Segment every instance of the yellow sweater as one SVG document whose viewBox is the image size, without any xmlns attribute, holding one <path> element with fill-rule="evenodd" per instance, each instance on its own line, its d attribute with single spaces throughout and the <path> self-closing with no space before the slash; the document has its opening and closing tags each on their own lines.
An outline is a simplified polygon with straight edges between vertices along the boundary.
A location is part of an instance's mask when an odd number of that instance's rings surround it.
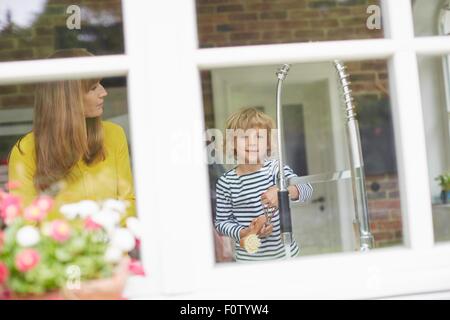
<svg viewBox="0 0 450 320">
<path fill-rule="evenodd" d="M 52 215 L 56 215 L 61 204 L 77 202 L 81 200 L 104 200 L 110 198 L 124 200 L 128 200 L 130 204 L 127 215 L 135 215 L 135 199 L 129 157 L 127 140 L 123 129 L 119 126 L 110 122 L 102 121 L 106 160 L 87 166 L 82 159 L 75 165 L 67 177 L 61 182 L 60 189 L 55 198 L 55 209 Z M 20 153 L 17 143 L 13 148 L 10 156 L 8 173 L 10 182 L 16 181 L 20 183 L 20 188 L 13 190 L 12 193 L 21 196 L 26 206 L 38 195 L 33 183 L 33 179 L 36 169 L 36 159 L 33 133 L 28 133 L 20 142 Z"/>
</svg>

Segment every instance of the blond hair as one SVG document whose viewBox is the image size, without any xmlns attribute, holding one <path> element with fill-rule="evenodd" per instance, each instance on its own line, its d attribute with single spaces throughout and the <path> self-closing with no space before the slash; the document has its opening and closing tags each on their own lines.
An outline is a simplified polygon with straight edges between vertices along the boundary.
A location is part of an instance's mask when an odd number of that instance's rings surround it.
<svg viewBox="0 0 450 320">
<path fill-rule="evenodd" d="M 226 130 L 238 130 L 261 129 L 265 129 L 267 132 L 267 149 L 270 154 L 271 150 L 271 132 L 275 127 L 273 119 L 269 116 L 263 112 L 253 107 L 244 108 L 230 115 L 226 122 Z M 234 144 L 234 156 L 236 157 L 237 150 L 236 149 L 236 144 Z M 226 141 L 224 147 L 226 151 L 227 146 L 227 142 Z"/>
<path fill-rule="evenodd" d="M 33 127 L 33 132 L 35 140 L 36 168 L 34 179 L 35 188 L 39 191 L 44 191 L 53 184 L 67 177 L 73 167 L 81 158 L 88 165 L 93 163 L 97 160 L 104 160 L 106 156 L 103 140 L 103 132 L 100 117 L 90 118 L 85 119 L 83 97 L 99 79 L 84 79 L 80 80 L 65 80 L 42 83 L 35 86 L 35 105 Z M 48 58 L 79 57 L 94 56 L 85 49 L 69 49 L 57 51 Z"/>
</svg>

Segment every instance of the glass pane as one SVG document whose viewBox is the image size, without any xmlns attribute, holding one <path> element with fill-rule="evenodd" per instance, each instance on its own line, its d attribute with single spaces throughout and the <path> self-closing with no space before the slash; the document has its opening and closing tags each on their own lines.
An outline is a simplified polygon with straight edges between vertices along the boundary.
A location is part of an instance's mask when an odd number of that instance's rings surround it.
<svg viewBox="0 0 450 320">
<path fill-rule="evenodd" d="M 121 0 L 102 0 L 93 2 L 86 0 L 70 1 L 48 0 L 1 0 L 0 5 L 0 61 L 8 61 L 38 59 L 47 58 L 55 49 L 84 48 L 97 55 L 124 54 L 124 45 L 121 4 Z"/>
<path fill-rule="evenodd" d="M 412 8 L 413 12 L 415 35 L 418 37 L 425 36 L 450 35 L 450 0 L 412 0 Z"/>
<path fill-rule="evenodd" d="M 276 0 L 272 1 L 252 0 L 237 0 L 230 2 L 222 1 L 196 0 L 199 44 L 201 48 L 283 43 L 337 40 L 384 38 L 381 22 L 381 9 L 379 0 L 330 0 L 324 1 L 302 0 Z"/>
<path fill-rule="evenodd" d="M 284 83 L 282 91 L 285 162 L 302 180 L 303 184 L 311 183 L 314 191 L 306 202 L 291 202 L 293 234 L 300 248 L 299 257 L 316 254 L 359 250 L 359 228 L 354 223 L 356 214 L 349 152 L 349 136 L 347 132 L 347 123 L 341 97 L 342 90 L 333 62 L 292 65 Z M 263 214 L 262 196 L 271 186 L 246 185 L 247 173 L 258 175 L 279 158 L 276 153 L 268 156 L 269 161 L 261 161 L 259 166 L 239 168 L 238 162 L 229 163 L 229 158 L 220 159 L 223 141 L 228 144 L 226 127 L 227 117 L 238 112 L 235 119 L 246 119 L 242 109 L 253 108 L 247 118 L 264 117 L 257 112 L 262 112 L 275 121 L 276 117 L 275 103 L 277 78 L 274 73 L 279 66 L 265 66 L 216 69 L 201 72 L 206 127 L 208 128 L 207 142 L 213 217 L 215 223 L 216 257 L 218 262 L 234 261 L 233 248 L 237 252 L 241 249 L 233 244 L 238 238 L 233 239 L 233 225 L 220 224 L 225 220 L 237 219 L 239 226 L 247 227 L 252 219 Z M 359 127 L 364 163 L 365 183 L 364 194 L 367 198 L 371 232 L 374 238 L 374 248 L 403 245 L 403 238 L 395 147 L 389 95 L 387 65 L 385 60 L 346 61 L 359 123 Z M 278 223 L 274 220 L 273 242 L 280 238 Z M 301 193 L 308 196 L 308 191 L 299 187 Z M 242 120 L 241 126 L 246 126 L 248 120 Z M 239 198 L 244 189 L 245 197 Z M 248 215 L 241 214 L 247 208 Z M 252 125 L 261 128 L 261 120 L 258 125 Z"/>
<path fill-rule="evenodd" d="M 449 81 L 450 71 L 449 56 L 443 56 L 431 57 L 419 56 L 418 60 L 421 89 L 421 93 L 426 135 L 428 165 L 434 228 L 435 242 L 450 241 L 450 126 L 450 90 Z"/>
<path fill-rule="evenodd" d="M 128 270 L 135 274 L 142 274 L 139 249 L 134 187 L 130 157 L 131 146 L 127 100 L 127 79 L 123 77 L 97 79 L 67 80 L 33 84 L 0 86 L 0 267 L 9 270 L 9 276 L 0 289 L 0 299 L 12 295 L 44 294 L 41 298 L 45 299 L 48 292 L 57 292 L 59 298 L 76 299 L 117 299 L 123 296 L 121 290 L 126 284 Z M 26 252 L 39 260 L 25 268 L 17 263 Z M 131 262 L 125 258 L 127 254 L 132 258 Z"/>
</svg>

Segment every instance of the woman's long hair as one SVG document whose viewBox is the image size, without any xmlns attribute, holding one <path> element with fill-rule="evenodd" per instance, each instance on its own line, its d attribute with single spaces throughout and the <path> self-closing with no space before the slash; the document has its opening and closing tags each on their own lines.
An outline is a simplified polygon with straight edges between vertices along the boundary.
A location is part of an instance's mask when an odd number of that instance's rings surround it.
<svg viewBox="0 0 450 320">
<path fill-rule="evenodd" d="M 36 163 L 36 172 L 34 178 L 34 184 L 37 191 L 44 191 L 57 182 L 67 177 L 74 166 L 81 158 L 88 165 L 105 158 L 105 150 L 103 142 L 103 133 L 100 117 L 92 118 L 85 118 L 84 111 L 83 97 L 99 79 L 84 79 L 82 80 L 68 80 L 43 83 L 36 86 L 35 93 L 35 103 L 33 129 L 35 141 Z M 83 49 L 70 49 L 55 52 L 49 58 L 93 56 L 89 52 Z"/>
</svg>

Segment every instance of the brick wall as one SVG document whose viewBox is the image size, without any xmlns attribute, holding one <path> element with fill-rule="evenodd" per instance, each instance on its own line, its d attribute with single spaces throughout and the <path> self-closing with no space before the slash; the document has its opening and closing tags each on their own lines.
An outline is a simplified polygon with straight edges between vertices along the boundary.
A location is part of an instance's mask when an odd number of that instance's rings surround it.
<svg viewBox="0 0 450 320">
<path fill-rule="evenodd" d="M 350 0 L 345 2 L 316 0 L 197 0 L 199 47 L 204 48 L 317 41 L 383 38 L 383 30 L 370 30 L 366 28 L 367 6 L 374 4 L 378 5 L 380 1 L 362 0 Z M 371 223 L 377 248 L 402 243 L 402 231 L 399 193 L 396 173 L 377 176 L 367 176 L 367 187 Z M 385 94 L 381 88 L 389 88 L 386 60 L 381 60 L 346 62 L 351 78 L 356 106 L 383 98 Z M 211 83 L 211 75 L 209 71 L 201 72 L 206 127 L 214 127 L 213 101 Z"/>
<path fill-rule="evenodd" d="M 398 178 L 396 174 L 385 174 L 387 175 L 373 176 L 366 176 L 366 189 L 368 193 L 368 201 L 371 224 L 371 229 L 373 233 L 377 247 L 383 247 L 393 245 L 397 245 L 402 242 L 402 219 L 400 205 L 398 182 Z"/>
<path fill-rule="evenodd" d="M 369 30 L 365 27 L 368 15 L 366 11 L 367 7 L 372 4 L 379 5 L 379 0 L 352 0 L 346 1 L 324 0 L 275 0 L 271 1 L 257 0 L 197 0 L 199 42 L 201 48 L 246 45 L 334 40 L 383 38 L 383 30 Z"/>
</svg>

